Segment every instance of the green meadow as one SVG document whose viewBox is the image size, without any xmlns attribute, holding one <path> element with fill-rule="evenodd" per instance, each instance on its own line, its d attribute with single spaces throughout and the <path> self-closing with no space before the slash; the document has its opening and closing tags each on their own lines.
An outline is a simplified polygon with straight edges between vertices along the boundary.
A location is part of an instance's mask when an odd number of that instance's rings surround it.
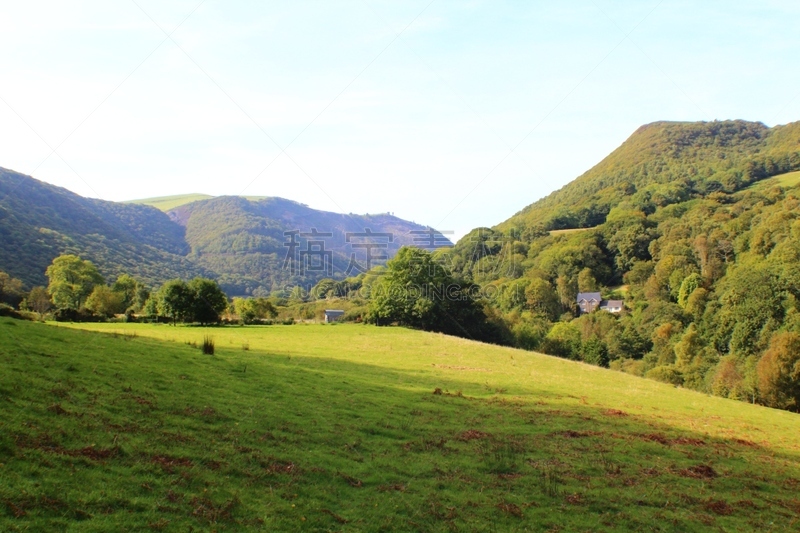
<svg viewBox="0 0 800 533">
<path fill-rule="evenodd" d="M 195 194 L 188 194 L 158 197 L 129 201 L 123 203 L 130 203 L 148 205 L 156 208 L 164 212 L 167 212 L 180 206 L 194 202 L 214 198 L 210 195 L 194 193 Z"/>
<path fill-rule="evenodd" d="M 788 189 L 797 186 L 800 182 L 800 171 L 792 172 L 783 174 L 759 181 L 748 187 L 749 190 L 756 189 L 762 189 L 777 186 Z"/>
<path fill-rule="evenodd" d="M 796 531 L 800 525 L 800 418 L 795 414 L 709 396 L 625 374 L 552 357 L 425 332 L 351 324 L 198 328 L 140 324 L 40 324 L 1 318 L 0 323 L 0 531 L 689 531 Z M 204 355 L 198 347 L 207 336 L 214 340 L 215 355 Z"/>
</svg>

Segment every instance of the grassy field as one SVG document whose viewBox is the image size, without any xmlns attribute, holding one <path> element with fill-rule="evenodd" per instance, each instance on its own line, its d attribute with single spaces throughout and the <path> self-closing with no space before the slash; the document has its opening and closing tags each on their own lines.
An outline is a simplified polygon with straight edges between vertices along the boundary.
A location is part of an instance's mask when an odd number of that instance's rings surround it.
<svg viewBox="0 0 800 533">
<path fill-rule="evenodd" d="M 193 194 L 189 194 L 149 198 L 129 201 L 124 203 L 131 203 L 147 205 L 154 207 L 164 212 L 167 212 L 177 207 L 197 201 L 213 198 L 213 196 L 195 193 Z"/>
<path fill-rule="evenodd" d="M 767 188 L 775 186 L 779 186 L 786 189 L 800 185 L 800 171 L 797 171 L 775 176 L 774 177 L 759 181 L 748 187 L 748 189 L 761 188 Z"/>
<path fill-rule="evenodd" d="M 592 227 L 588 228 L 576 228 L 556 230 L 552 230 L 549 232 L 551 236 L 567 235 L 591 230 L 596 229 L 596 227 Z"/>
<path fill-rule="evenodd" d="M 45 325 L 0 318 L 0 531 L 746 531 L 797 531 L 800 524 L 800 416 L 709 396 L 624 374 L 528 352 L 404 329 L 344 324 L 208 328 L 134 324 Z M 205 335 L 213 337 L 217 353 L 209 357 L 190 344 L 200 344 Z"/>
<path fill-rule="evenodd" d="M 131 203 L 147 205 L 154 207 L 164 212 L 167 212 L 178 207 L 197 201 L 215 198 L 205 194 L 194 193 L 192 194 L 177 195 L 162 197 L 158 197 L 128 201 L 123 203 Z M 267 198 L 263 196 L 244 196 L 247 200 L 255 201 Z"/>
</svg>

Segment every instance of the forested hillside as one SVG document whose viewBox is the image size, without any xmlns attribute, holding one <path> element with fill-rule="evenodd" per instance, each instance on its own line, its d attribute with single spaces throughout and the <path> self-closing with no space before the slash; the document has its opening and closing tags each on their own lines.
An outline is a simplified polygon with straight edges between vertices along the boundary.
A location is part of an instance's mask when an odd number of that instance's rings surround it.
<svg viewBox="0 0 800 533">
<path fill-rule="evenodd" d="M 126 271 L 151 285 L 173 277 L 189 277 L 202 274 L 203 269 L 194 265 L 185 256 L 190 250 L 184 239 L 184 229 L 170 220 L 168 216 L 152 207 L 122 204 L 81 197 L 65 189 L 47 184 L 18 173 L 0 168 L 0 269 L 23 281 L 29 286 L 45 284 L 45 270 L 54 258 L 63 253 L 77 254 L 96 263 L 104 276 L 111 279 Z"/>
<path fill-rule="evenodd" d="M 387 214 L 373 215 L 344 214 L 315 210 L 296 202 L 279 198 L 250 199 L 228 196 L 189 203 L 170 211 L 168 216 L 186 228 L 186 240 L 191 247 L 191 257 L 198 264 L 219 274 L 220 281 L 230 294 L 249 294 L 255 292 L 263 295 L 299 284 L 307 289 L 322 278 L 330 277 L 339 280 L 356 275 L 384 262 L 374 257 L 392 257 L 402 245 L 426 245 L 424 233 L 425 227 Z M 294 268 L 284 268 L 290 239 L 285 232 L 296 232 L 294 254 L 297 263 Z M 436 240 L 437 245 L 450 242 L 440 236 Z M 383 236 L 363 237 L 367 231 Z M 330 252 L 330 263 L 324 258 L 322 252 Z M 368 251 L 365 246 L 376 246 Z M 319 236 L 311 235 L 315 229 Z M 367 253 L 373 257 L 368 262 Z"/>
<path fill-rule="evenodd" d="M 800 122 L 768 129 L 761 124 L 738 121 L 690 124 L 658 123 L 642 127 L 622 146 L 586 174 L 493 229 L 477 229 L 451 249 L 437 253 L 460 276 L 483 285 L 490 311 L 506 325 L 509 342 L 532 349 L 610 367 L 717 394 L 797 410 L 800 406 L 800 190 L 796 173 L 786 173 L 800 168 Z M 604 298 L 624 298 L 626 310 L 619 315 L 601 311 L 579 317 L 575 299 L 578 292 L 600 291 Z"/>
<path fill-rule="evenodd" d="M 107 279 L 115 279 L 122 273 L 128 273 L 153 288 L 169 279 L 202 276 L 217 279 L 230 295 L 257 294 L 263 295 L 297 285 L 307 289 L 324 277 L 339 279 L 358 274 L 394 255 L 402 244 L 426 246 L 425 235 L 410 233 L 424 231 L 426 227 L 388 215 L 347 215 L 316 210 L 295 202 L 278 198 L 210 197 L 199 195 L 153 199 L 152 204 L 162 207 L 181 204 L 167 213 L 143 203 L 118 203 L 86 198 L 10 170 L 0 169 L 0 270 L 24 282 L 29 287 L 46 284 L 45 269 L 60 254 L 73 254 L 92 261 Z M 346 233 L 364 233 L 368 231 L 384 235 L 370 237 L 354 236 L 347 240 Z M 450 243 L 439 235 L 437 245 Z M 293 239 L 296 245 L 289 249 L 284 245 Z M 285 263 L 288 251 L 293 262 Z"/>
<path fill-rule="evenodd" d="M 800 138 L 800 122 L 769 128 L 761 123 L 740 121 L 698 123 L 658 122 L 642 126 L 622 145 L 596 166 L 561 189 L 527 207 L 499 227 L 523 229 L 540 227 L 546 230 L 592 227 L 604 221 L 611 209 L 625 198 L 646 213 L 654 209 L 718 191 L 732 193 L 758 180 L 800 169 L 798 142 Z"/>
</svg>

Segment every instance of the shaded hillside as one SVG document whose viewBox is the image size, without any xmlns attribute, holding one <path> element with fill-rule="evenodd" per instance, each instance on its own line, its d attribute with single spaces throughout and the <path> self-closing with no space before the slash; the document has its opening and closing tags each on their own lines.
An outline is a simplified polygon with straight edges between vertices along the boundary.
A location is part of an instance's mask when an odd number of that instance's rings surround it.
<svg viewBox="0 0 800 533">
<path fill-rule="evenodd" d="M 402 244 L 415 244 L 414 239 L 424 239 L 424 235 L 412 235 L 410 231 L 424 231 L 425 227 L 388 215 L 346 215 L 315 210 L 301 204 L 280 198 L 183 196 L 158 198 L 145 201 L 162 207 L 186 201 L 167 214 L 149 205 L 111 202 L 87 198 L 6 169 L 0 169 L 0 269 L 32 286 L 46 284 L 45 270 L 55 257 L 64 253 L 72 253 L 94 262 L 106 278 L 113 279 L 124 271 L 153 286 L 174 278 L 189 278 L 201 275 L 218 279 L 230 295 L 264 294 L 293 285 L 301 285 L 308 289 L 325 276 L 342 279 L 347 275 L 357 275 L 367 267 L 365 243 L 378 245 L 371 250 L 372 257 L 392 256 Z M 331 262 L 321 263 L 322 254 L 311 254 L 312 268 L 307 268 L 302 252 L 310 250 L 331 251 Z M 288 237 L 284 233 L 296 230 L 293 264 L 285 264 Z M 324 241 L 324 247 L 309 244 L 305 235 L 313 230 L 332 235 L 310 239 Z M 346 234 L 367 231 L 392 235 L 368 238 L 356 236 L 346 243 Z M 446 239 L 438 238 L 436 244 L 450 244 Z M 348 272 L 353 254 L 356 262 Z M 368 266 L 383 262 L 375 258 Z"/>
<path fill-rule="evenodd" d="M 561 189 L 530 205 L 499 226 L 503 230 L 514 228 L 522 230 L 540 227 L 549 230 L 595 226 L 603 222 L 611 209 L 624 199 L 629 199 L 646 213 L 664 206 L 707 195 L 717 191 L 732 193 L 764 178 L 800 169 L 800 122 L 768 128 L 761 122 L 732 121 L 688 123 L 676 122 L 658 122 L 642 126 L 616 150 L 594 167 Z"/>
<path fill-rule="evenodd" d="M 339 279 L 362 272 L 367 267 L 367 244 L 377 245 L 370 252 L 373 257 L 392 256 L 403 245 L 426 245 L 424 235 L 410 233 L 426 231 L 425 227 L 387 214 L 373 215 L 340 214 L 312 209 L 305 205 L 289 200 L 278 198 L 249 199 L 229 196 L 194 202 L 168 212 L 173 220 L 186 227 L 186 240 L 191 247 L 191 257 L 199 264 L 220 274 L 220 280 L 228 292 L 234 294 L 250 293 L 256 290 L 268 292 L 294 285 L 310 286 L 324 276 Z M 285 265 L 291 237 L 284 233 L 296 231 L 295 265 Z M 330 263 L 322 263 L 320 254 L 309 254 L 314 264 L 305 263 L 302 254 L 309 250 L 330 252 Z M 368 232 L 385 235 L 370 237 L 352 235 L 347 241 L 347 235 Z M 450 244 L 440 236 L 435 245 Z M 307 235 L 314 230 L 323 235 L 315 237 Z M 323 245 L 309 244 L 309 240 L 322 241 Z"/>
<path fill-rule="evenodd" d="M 184 239 L 184 229 L 158 210 L 151 207 L 116 203 L 82 197 L 62 188 L 53 186 L 9 170 L 0 169 L 0 268 L 29 285 L 46 284 L 45 271 L 52 259 L 63 253 L 74 253 L 97 264 L 104 277 L 113 278 L 125 271 L 153 285 L 173 277 L 184 277 L 202 274 L 203 270 L 186 259 L 189 248 Z"/>
</svg>

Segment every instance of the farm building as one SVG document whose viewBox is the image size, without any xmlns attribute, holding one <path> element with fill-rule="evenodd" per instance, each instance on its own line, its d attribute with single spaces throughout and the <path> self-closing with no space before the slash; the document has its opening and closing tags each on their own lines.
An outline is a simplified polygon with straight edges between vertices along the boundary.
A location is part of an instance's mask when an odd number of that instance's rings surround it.
<svg viewBox="0 0 800 533">
<path fill-rule="evenodd" d="M 341 320 L 345 312 L 344 310 L 331 310 L 325 309 L 325 323 L 329 323 L 334 322 Z"/>
</svg>

